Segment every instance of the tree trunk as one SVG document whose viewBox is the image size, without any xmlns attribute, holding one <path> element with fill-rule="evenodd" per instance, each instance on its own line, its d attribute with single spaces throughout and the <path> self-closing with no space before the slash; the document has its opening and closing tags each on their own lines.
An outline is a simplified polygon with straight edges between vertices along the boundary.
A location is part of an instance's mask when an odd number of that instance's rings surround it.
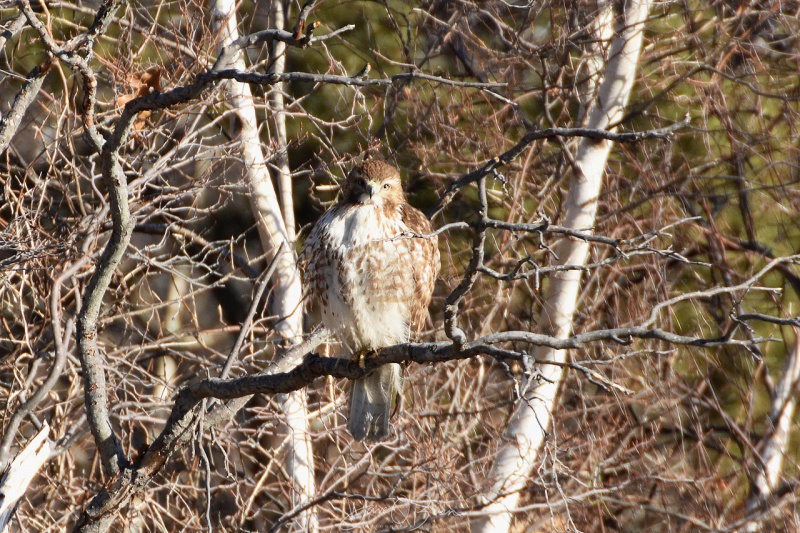
<svg viewBox="0 0 800 533">
<path fill-rule="evenodd" d="M 284 112 L 284 85 L 281 81 L 272 86 L 269 95 L 274 123 L 274 132 L 277 149 L 275 156 L 274 166 L 278 180 L 281 206 L 288 238 L 292 243 L 295 239 L 295 222 L 293 200 L 293 187 L 288 155 L 288 139 L 286 129 L 286 116 Z M 272 56 L 273 62 L 272 73 L 281 74 L 285 71 L 286 54 L 286 44 L 276 40 L 273 44 Z M 283 0 L 272 0 L 272 26 L 276 29 L 285 29 L 286 21 Z"/>
<path fill-rule="evenodd" d="M 227 96 L 241 123 L 240 142 L 246 171 L 245 178 L 249 187 L 251 204 L 264 250 L 268 257 L 276 253 L 285 243 L 273 278 L 272 304 L 271 313 L 283 318 L 277 320 L 275 330 L 288 347 L 302 339 L 303 302 L 301 281 L 297 270 L 294 248 L 281 211 L 281 206 L 272 183 L 260 142 L 258 124 L 252 95 L 248 85 L 230 79 L 226 84 Z M 312 499 L 315 492 L 314 465 L 307 418 L 307 408 L 303 391 L 279 396 L 289 434 L 287 438 L 286 472 L 290 475 L 294 491 L 292 504 L 297 505 Z M 235 3 L 231 0 L 213 0 L 212 7 L 214 24 L 219 34 L 219 47 L 225 46 L 239 37 L 235 12 Z M 316 530 L 316 519 L 313 511 L 309 510 L 299 516 L 296 523 L 304 530 Z M 247 68 L 240 53 L 231 67 L 243 71 Z"/>
<path fill-rule="evenodd" d="M 563 375 L 563 366 L 544 365 L 539 369 L 545 379 L 529 383 L 524 392 L 524 398 L 518 402 L 504 435 L 503 442 L 490 472 L 484 497 L 485 515 L 472 523 L 473 533 L 507 532 L 520 495 L 536 463 L 548 429 Z M 621 117 L 635 79 L 635 74 L 642 42 L 642 31 L 650 6 L 650 0 L 633 0 L 624 4 L 624 12 L 614 17 L 602 14 L 598 34 L 604 37 L 610 33 L 612 38 L 604 68 L 599 70 L 603 77 L 599 83 L 596 97 L 588 107 L 586 128 L 615 130 L 614 125 Z M 575 171 L 570 184 L 562 226 L 587 231 L 593 228 L 605 165 L 611 146 L 609 141 L 596 142 L 585 138 L 579 142 L 575 161 L 580 171 Z M 580 287 L 581 270 L 569 270 L 553 275 L 543 295 L 544 304 L 538 321 L 544 333 L 564 338 L 570 335 Z M 553 248 L 560 264 L 586 265 L 590 244 L 581 240 L 564 239 Z M 562 363 L 566 361 L 566 351 L 539 346 L 533 353 L 534 358 Z"/>
<path fill-rule="evenodd" d="M 770 500 L 776 497 L 776 492 L 779 488 L 786 450 L 789 444 L 790 428 L 796 412 L 797 396 L 796 392 L 800 381 L 800 328 L 795 328 L 795 344 L 788 349 L 783 371 L 771 401 L 769 417 L 772 426 L 756 448 L 761 456 L 756 458 L 755 472 L 752 482 L 752 490 L 746 504 L 746 511 L 754 515 L 752 522 L 745 527 L 745 531 L 759 531 L 761 527 L 758 518 L 760 508 L 771 504 Z"/>
<path fill-rule="evenodd" d="M 8 524 L 12 517 L 19 501 L 24 495 L 30 483 L 47 460 L 53 448 L 48 438 L 50 426 L 45 422 L 39 432 L 16 457 L 0 479 L 0 532 L 6 531 Z"/>
</svg>

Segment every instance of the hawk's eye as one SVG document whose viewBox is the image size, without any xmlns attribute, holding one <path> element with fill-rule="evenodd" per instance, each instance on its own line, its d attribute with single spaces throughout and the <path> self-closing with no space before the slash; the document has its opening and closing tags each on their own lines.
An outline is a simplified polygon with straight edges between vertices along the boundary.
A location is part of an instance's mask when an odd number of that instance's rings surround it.
<svg viewBox="0 0 800 533">
<path fill-rule="evenodd" d="M 361 187 L 366 187 L 367 183 L 365 179 L 364 178 L 360 178 L 356 181 L 360 188 Z"/>
<path fill-rule="evenodd" d="M 383 186 L 384 191 L 385 190 L 389 190 L 390 186 L 390 184 L 389 183 L 385 183 Z"/>
</svg>

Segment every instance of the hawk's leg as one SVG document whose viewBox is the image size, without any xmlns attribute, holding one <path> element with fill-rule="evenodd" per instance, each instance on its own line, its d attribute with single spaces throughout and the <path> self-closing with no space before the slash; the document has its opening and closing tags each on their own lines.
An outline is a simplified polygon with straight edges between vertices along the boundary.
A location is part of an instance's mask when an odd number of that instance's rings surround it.
<svg viewBox="0 0 800 533">
<path fill-rule="evenodd" d="M 380 351 L 379 349 L 375 350 L 376 349 L 363 350 L 363 349 L 355 352 L 353 355 L 352 361 L 358 364 L 361 369 L 365 368 L 365 363 L 368 357 L 370 358 L 379 356 Z"/>
</svg>

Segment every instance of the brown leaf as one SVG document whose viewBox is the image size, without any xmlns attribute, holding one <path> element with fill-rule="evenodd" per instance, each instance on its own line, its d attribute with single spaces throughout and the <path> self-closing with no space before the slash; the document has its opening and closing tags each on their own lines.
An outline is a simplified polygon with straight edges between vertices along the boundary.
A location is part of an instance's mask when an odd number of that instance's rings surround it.
<svg viewBox="0 0 800 533">
<path fill-rule="evenodd" d="M 143 72 L 139 77 L 140 85 L 137 91 L 137 97 L 145 95 L 155 91 L 159 93 L 162 89 L 161 84 L 162 69 L 159 67 L 152 67 Z"/>
</svg>

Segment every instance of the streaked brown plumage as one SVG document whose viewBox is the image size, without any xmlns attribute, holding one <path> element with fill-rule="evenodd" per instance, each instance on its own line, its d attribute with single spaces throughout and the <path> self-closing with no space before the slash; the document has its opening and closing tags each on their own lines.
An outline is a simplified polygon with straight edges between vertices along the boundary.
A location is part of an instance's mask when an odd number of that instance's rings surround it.
<svg viewBox="0 0 800 533">
<path fill-rule="evenodd" d="M 350 172 L 344 184 L 340 201 L 322 216 L 307 239 L 302 256 L 306 262 L 305 281 L 311 305 L 319 314 L 323 325 L 334 331 L 348 352 L 357 356 L 410 340 L 425 324 L 434 285 L 440 266 L 437 238 L 431 235 L 431 225 L 425 216 L 406 202 L 398 170 L 386 161 L 371 159 L 360 164 Z M 390 364 L 381 367 L 364 378 L 353 383 L 348 426 L 355 439 L 381 440 L 388 435 L 391 406 L 402 385 L 400 365 Z"/>
</svg>

